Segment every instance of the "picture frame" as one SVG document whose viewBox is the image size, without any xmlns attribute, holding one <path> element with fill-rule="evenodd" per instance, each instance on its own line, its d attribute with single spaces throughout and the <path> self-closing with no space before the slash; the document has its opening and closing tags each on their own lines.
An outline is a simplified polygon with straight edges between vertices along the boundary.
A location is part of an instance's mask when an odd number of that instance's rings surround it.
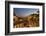
<svg viewBox="0 0 46 36">
<path fill-rule="evenodd" d="M 44 21 L 45 19 L 44 19 L 44 16 L 45 16 L 45 6 L 44 6 L 45 4 L 44 3 L 41 3 L 39 2 L 38 4 L 37 2 L 19 2 L 19 1 L 5 1 L 5 35 L 18 35 L 18 34 L 35 34 L 35 33 L 44 33 L 45 30 L 44 24 L 45 25 L 45 21 Z M 30 28 L 28 28 L 29 30 L 26 29 L 26 28 L 22 29 L 20 32 L 20 28 L 18 29 L 15 28 L 15 31 L 11 29 L 14 29 L 12 28 L 13 26 L 10 25 L 13 24 L 13 20 L 12 20 L 13 19 L 13 16 L 14 14 L 12 14 L 13 12 L 17 12 L 17 11 L 15 11 L 17 9 L 19 11 L 20 9 L 22 9 L 26 7 L 26 9 L 29 9 L 29 8 L 38 8 L 39 7 L 40 10 L 39 11 L 42 12 L 40 13 L 41 16 L 41 13 L 42 13 L 42 17 L 40 16 L 40 21 L 42 21 L 42 22 L 40 22 L 41 24 L 40 24 L 43 27 L 39 28 L 39 29 L 38 28 L 35 29 L 35 28 L 32 29 L 32 28 L 30 29 Z M 13 6 L 15 7 L 13 8 Z M 40 7 L 42 8 L 40 9 Z M 17 30 L 17 32 L 15 32 Z M 25 12 L 26 13 L 27 11 Z M 11 16 L 10 13 L 11 13 Z M 25 14 L 24 14 L 25 17 Z M 32 6 L 34 6 L 32 7 Z M 35 10 L 35 9 L 33 11 Z M 37 11 L 37 9 L 36 10 Z M 15 10 L 13 11 L 13 10 Z M 41 18 L 43 18 L 41 19 Z M 34 30 L 36 30 L 34 31 Z M 22 12 L 22 11 L 21 12 Z M 12 13 L 11 12 L 12 12 Z M 12 19 L 11 19 L 12 18 Z M 28 27 L 29 27 L 29 26 Z M 25 29 L 25 30 L 24 29 Z M 38 29 L 38 30 L 37 29 Z M 30 31 L 31 30 L 31 31 Z M 33 30 L 33 31 L 32 31 Z"/>
</svg>

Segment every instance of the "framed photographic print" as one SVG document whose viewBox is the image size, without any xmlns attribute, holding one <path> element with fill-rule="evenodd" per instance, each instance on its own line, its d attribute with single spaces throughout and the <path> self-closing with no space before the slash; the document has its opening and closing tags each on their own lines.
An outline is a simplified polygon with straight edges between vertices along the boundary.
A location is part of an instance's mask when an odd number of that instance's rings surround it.
<svg viewBox="0 0 46 36">
<path fill-rule="evenodd" d="M 40 3 L 39 1 L 39 3 L 33 2 L 25 2 L 13 1 L 5 1 L 5 35 L 10 35 L 23 34 L 28 34 L 32 33 L 30 34 L 37 33 L 44 33 L 44 15 L 45 17 L 44 12 L 45 8 L 44 7 L 44 3 Z"/>
</svg>

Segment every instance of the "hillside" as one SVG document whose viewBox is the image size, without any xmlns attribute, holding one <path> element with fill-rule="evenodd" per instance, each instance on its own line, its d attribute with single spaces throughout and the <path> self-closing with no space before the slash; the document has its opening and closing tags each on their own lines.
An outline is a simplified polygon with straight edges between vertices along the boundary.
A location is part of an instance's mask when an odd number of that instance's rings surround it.
<svg viewBox="0 0 46 36">
<path fill-rule="evenodd" d="M 16 27 L 17 28 L 29 27 L 38 27 L 39 25 L 39 14 L 32 14 L 30 15 L 29 15 L 25 17 L 21 17 L 13 16 L 14 20 L 13 18 L 14 24 L 13 22 L 14 28 Z"/>
</svg>

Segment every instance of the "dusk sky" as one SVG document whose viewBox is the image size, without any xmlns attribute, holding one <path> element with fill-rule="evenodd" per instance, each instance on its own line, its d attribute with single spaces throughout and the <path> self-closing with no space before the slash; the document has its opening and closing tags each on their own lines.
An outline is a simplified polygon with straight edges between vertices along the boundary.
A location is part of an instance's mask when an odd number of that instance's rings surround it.
<svg viewBox="0 0 46 36">
<path fill-rule="evenodd" d="M 23 17 L 27 16 L 33 13 L 37 13 L 38 9 L 32 8 L 15 8 L 14 11 L 16 15 L 16 16 Z"/>
</svg>

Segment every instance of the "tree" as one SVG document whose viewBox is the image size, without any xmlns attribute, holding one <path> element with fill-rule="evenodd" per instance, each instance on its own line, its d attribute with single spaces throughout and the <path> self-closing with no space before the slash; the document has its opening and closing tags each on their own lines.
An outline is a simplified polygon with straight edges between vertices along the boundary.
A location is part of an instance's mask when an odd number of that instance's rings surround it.
<svg viewBox="0 0 46 36">
<path fill-rule="evenodd" d="M 39 15 L 39 8 L 37 12 Z"/>
<path fill-rule="evenodd" d="M 15 12 L 14 11 L 13 15 L 16 16 Z"/>
</svg>

